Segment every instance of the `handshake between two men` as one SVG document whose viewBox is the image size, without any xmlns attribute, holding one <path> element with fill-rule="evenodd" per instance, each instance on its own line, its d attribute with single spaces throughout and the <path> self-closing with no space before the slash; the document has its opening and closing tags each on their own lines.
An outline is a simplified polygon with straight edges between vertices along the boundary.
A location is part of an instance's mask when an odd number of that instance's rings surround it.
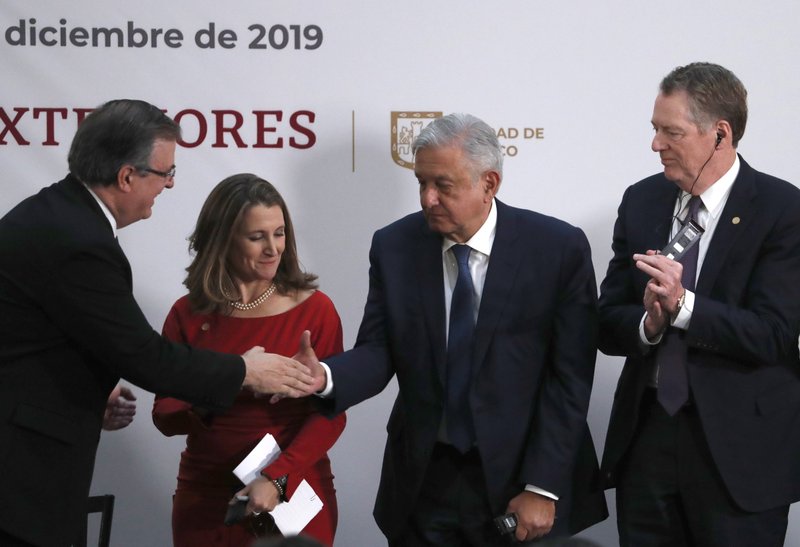
<svg viewBox="0 0 800 547">
<path fill-rule="evenodd" d="M 300 340 L 299 350 L 292 358 L 270 353 L 266 353 L 263 347 L 257 346 L 252 348 L 242 355 L 245 362 L 246 369 L 243 387 L 259 394 L 271 394 L 273 402 L 285 397 L 298 398 L 314 394 L 324 389 L 327 383 L 325 371 L 319 362 L 311 345 L 309 331 L 304 331 Z"/>
</svg>

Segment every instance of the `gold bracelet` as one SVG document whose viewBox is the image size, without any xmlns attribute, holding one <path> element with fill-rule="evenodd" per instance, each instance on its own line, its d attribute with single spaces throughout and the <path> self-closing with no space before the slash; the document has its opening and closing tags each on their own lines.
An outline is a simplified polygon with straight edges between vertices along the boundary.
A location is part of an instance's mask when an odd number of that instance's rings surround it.
<svg viewBox="0 0 800 547">
<path fill-rule="evenodd" d="M 678 299 L 676 309 L 676 314 L 675 312 L 676 317 L 680 312 L 685 302 L 686 291 L 685 288 L 683 292 L 681 295 Z"/>
</svg>

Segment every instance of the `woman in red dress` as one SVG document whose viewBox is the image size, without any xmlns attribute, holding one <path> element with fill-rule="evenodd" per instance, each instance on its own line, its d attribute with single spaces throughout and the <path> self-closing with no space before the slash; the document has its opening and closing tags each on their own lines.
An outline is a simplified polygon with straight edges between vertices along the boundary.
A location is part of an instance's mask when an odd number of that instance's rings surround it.
<svg viewBox="0 0 800 547">
<path fill-rule="evenodd" d="M 316 276 L 303 272 L 298 263 L 293 228 L 285 202 L 271 183 L 250 174 L 238 174 L 224 180 L 208 195 L 189 243 L 195 255 L 184 283 L 189 293 L 174 304 L 166 319 L 163 331 L 168 338 L 197 347 L 240 354 L 254 346 L 262 346 L 267 351 L 289 356 L 296 354 L 302 333 L 309 330 L 312 347 L 320 358 L 343 351 L 341 321 L 330 299 L 316 288 Z M 249 495 L 248 510 L 254 513 L 271 510 L 282 500 L 289 499 L 304 478 L 323 502 L 322 509 L 301 532 L 330 547 L 337 526 L 337 506 L 328 451 L 344 429 L 345 415 L 330 419 L 318 414 L 311 399 L 283 399 L 273 403 L 267 398 L 258 398 L 244 390 L 227 413 L 213 416 L 203 409 L 172 398 L 156 396 L 153 411 L 154 425 L 167 436 L 187 434 L 186 448 L 182 453 L 173 508 L 173 538 L 175 547 L 249 547 L 259 526 L 263 532 L 264 516 L 250 516 L 230 527 L 223 523 L 233 493 Z M 261 476 L 244 487 L 231 472 L 268 432 L 273 435 L 282 451 L 275 461 L 261 471 Z"/>
</svg>

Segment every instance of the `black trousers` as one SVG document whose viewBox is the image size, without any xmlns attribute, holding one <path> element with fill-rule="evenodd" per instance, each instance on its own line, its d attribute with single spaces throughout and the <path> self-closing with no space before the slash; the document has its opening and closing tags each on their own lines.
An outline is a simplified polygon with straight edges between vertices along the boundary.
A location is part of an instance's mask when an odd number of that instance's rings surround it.
<svg viewBox="0 0 800 547">
<path fill-rule="evenodd" d="M 423 490 L 411 518 L 409 527 L 403 536 L 388 543 L 392 547 L 484 547 L 510 545 L 509 539 L 500 535 L 492 523 L 495 516 L 490 511 L 483 472 L 478 452 L 476 448 L 465 454 L 461 454 L 449 445 L 437 444 L 424 480 Z"/>
<path fill-rule="evenodd" d="M 655 390 L 648 390 L 642 407 L 642 420 L 636 437 L 623 465 L 617 492 L 617 518 L 621 547 L 671 546 L 722 547 L 779 547 L 783 545 L 788 523 L 788 506 L 758 513 L 749 513 L 738 508 L 728 493 L 714 463 L 695 406 L 683 407 L 675 416 L 669 416 L 656 400 Z"/>
</svg>

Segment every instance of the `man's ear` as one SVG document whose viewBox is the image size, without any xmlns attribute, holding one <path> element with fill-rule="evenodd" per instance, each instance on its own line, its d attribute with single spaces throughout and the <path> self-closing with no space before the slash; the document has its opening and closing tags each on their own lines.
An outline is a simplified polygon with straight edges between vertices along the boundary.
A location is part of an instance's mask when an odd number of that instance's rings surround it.
<svg viewBox="0 0 800 547">
<path fill-rule="evenodd" d="M 117 176 L 116 184 L 119 190 L 125 193 L 130 192 L 132 188 L 131 185 L 132 177 L 135 173 L 136 169 L 129 165 L 123 165 L 119 170 Z"/>
<path fill-rule="evenodd" d="M 716 142 L 715 149 L 719 150 L 721 144 L 726 144 L 722 141 L 724 141 L 731 138 L 732 134 L 732 129 L 728 121 L 724 120 L 720 120 L 717 124 L 715 128 L 716 136 Z M 732 146 L 732 141 L 728 140 L 728 145 Z"/>
<path fill-rule="evenodd" d="M 500 173 L 494 170 L 489 170 L 484 173 L 481 183 L 486 194 L 489 199 L 493 198 L 499 190 L 501 182 L 501 177 Z"/>
</svg>

